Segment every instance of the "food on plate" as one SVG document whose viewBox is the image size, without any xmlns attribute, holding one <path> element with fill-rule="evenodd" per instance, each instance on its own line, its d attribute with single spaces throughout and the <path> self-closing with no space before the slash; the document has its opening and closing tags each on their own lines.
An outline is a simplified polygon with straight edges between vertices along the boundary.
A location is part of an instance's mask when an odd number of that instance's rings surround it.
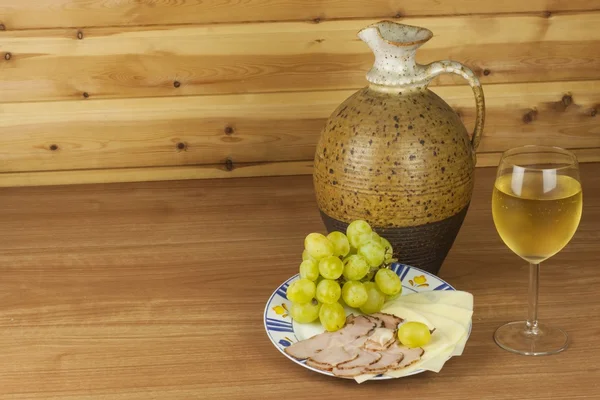
<svg viewBox="0 0 600 400">
<path fill-rule="evenodd" d="M 315 297 L 316 291 L 316 287 L 315 283 L 308 279 L 302 278 L 298 280 L 293 282 L 288 288 L 286 293 L 289 300 L 297 304 L 304 304 L 309 302 Z"/>
<path fill-rule="evenodd" d="M 368 294 L 367 290 L 365 286 L 362 282 L 354 281 L 347 281 L 342 288 L 342 298 L 345 303 L 349 306 L 354 308 L 361 307 L 368 299 Z"/>
<path fill-rule="evenodd" d="M 347 236 L 342 233 L 343 232 L 333 231 L 327 235 L 327 239 L 333 244 L 334 250 L 334 255 L 344 257 L 350 252 L 350 244 Z"/>
<path fill-rule="evenodd" d="M 473 308 L 473 297 L 470 293 L 458 291 L 430 291 L 401 296 L 394 300 L 387 301 L 382 310 L 383 313 L 390 314 L 405 319 L 404 323 L 399 326 L 398 335 L 404 335 L 403 330 L 417 322 L 421 324 L 419 329 L 426 335 L 425 331 L 432 331 L 429 342 L 416 348 L 425 350 L 420 360 L 402 369 L 389 370 L 383 373 L 391 377 L 399 377 L 406 376 L 421 370 L 439 372 L 450 357 L 462 355 L 470 331 Z M 366 373 L 353 378 L 360 383 L 370 379 L 376 375 L 375 373 Z"/>
<path fill-rule="evenodd" d="M 429 343 L 431 339 L 431 332 L 428 327 L 428 326 L 420 322 L 410 321 L 403 324 L 398 328 L 397 332 L 398 340 L 404 345 L 412 348 L 417 347 L 421 347 Z"/>
<path fill-rule="evenodd" d="M 313 302 L 320 305 L 328 305 L 339 304 L 343 301 L 346 305 L 367 314 L 379 312 L 387 299 L 393 299 L 401 293 L 402 287 L 399 277 L 390 269 L 390 265 L 395 261 L 392 257 L 393 249 L 389 242 L 374 231 L 366 221 L 358 220 L 350 223 L 345 233 L 334 231 L 325 236 L 319 233 L 311 233 L 306 236 L 299 271 L 300 279 L 291 283 L 287 290 L 287 298 L 294 304 L 303 305 Z M 345 323 L 334 310 L 339 310 L 339 307 L 319 307 L 319 321 L 328 331 L 342 328 Z M 305 314 L 314 311 L 314 306 L 296 307 L 296 312 L 290 314 L 296 322 L 303 323 L 308 320 L 313 321 Z M 325 321 L 321 318 L 321 314 L 327 317 Z"/>
<path fill-rule="evenodd" d="M 316 297 L 319 302 L 327 304 L 331 304 L 336 303 L 339 299 L 341 295 L 341 289 L 339 283 L 336 281 L 328 279 L 324 279 L 318 283 L 316 290 Z"/>
<path fill-rule="evenodd" d="M 370 314 L 378 312 L 381 310 L 385 302 L 385 295 L 382 293 L 374 282 L 366 282 L 364 285 L 367 291 L 368 296 L 367 300 L 360 308 L 361 311 L 366 314 Z"/>
<path fill-rule="evenodd" d="M 319 318 L 323 326 L 326 330 L 331 332 L 336 331 L 340 329 L 344 326 L 346 319 L 346 314 L 344 308 L 339 302 L 335 302 L 331 304 L 322 304 L 319 313 Z"/>
<path fill-rule="evenodd" d="M 319 261 L 319 271 L 322 276 L 327 279 L 338 279 L 342 275 L 344 268 L 343 262 L 340 258 L 333 256 L 329 256 L 324 258 Z"/>
<path fill-rule="evenodd" d="M 352 247 L 358 249 L 364 244 L 368 243 L 372 238 L 372 229 L 369 224 L 365 221 L 361 220 L 356 220 L 351 222 L 347 228 L 346 234 Z"/>
<path fill-rule="evenodd" d="M 320 274 L 319 270 L 318 265 L 315 261 L 308 259 L 303 261 L 300 265 L 299 272 L 301 278 L 305 278 L 315 282 L 318 279 Z"/>
<path fill-rule="evenodd" d="M 313 299 L 313 300 L 307 303 L 303 304 L 292 303 L 290 314 L 294 320 L 303 323 L 310 323 L 318 319 L 321 304 L 317 300 Z"/>
<path fill-rule="evenodd" d="M 344 268 L 343 275 L 346 280 L 353 281 L 357 281 L 363 279 L 367 275 L 370 270 L 370 267 L 367 261 L 364 257 L 354 254 L 344 259 Z"/>
<path fill-rule="evenodd" d="M 304 243 L 307 254 L 317 260 L 327 256 L 332 256 L 334 253 L 334 249 L 333 245 L 329 239 L 323 235 L 319 233 L 310 233 L 305 239 Z"/>
<path fill-rule="evenodd" d="M 375 275 L 375 281 L 379 289 L 382 292 L 387 295 L 394 296 L 400 293 L 402 289 L 401 281 L 398 275 L 391 270 L 387 269 L 379 269 Z"/>
<path fill-rule="evenodd" d="M 349 315 L 346 319 L 346 323 L 344 327 L 334 332 L 325 332 L 293 344 L 285 349 L 286 354 L 300 360 L 306 360 L 306 365 L 325 371 L 329 371 L 338 377 L 353 378 L 363 374 L 378 374 L 401 370 L 420 360 L 424 352 L 422 348 L 409 348 L 400 344 L 396 339 L 396 330 L 402 319 L 391 314 L 375 313 L 370 315 Z"/>
</svg>

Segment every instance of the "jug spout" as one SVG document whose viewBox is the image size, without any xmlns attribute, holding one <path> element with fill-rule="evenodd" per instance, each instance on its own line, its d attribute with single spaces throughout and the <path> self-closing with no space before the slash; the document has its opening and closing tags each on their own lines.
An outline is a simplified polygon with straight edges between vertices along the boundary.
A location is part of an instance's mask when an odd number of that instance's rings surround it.
<svg viewBox="0 0 600 400">
<path fill-rule="evenodd" d="M 381 21 L 362 29 L 358 34 L 359 38 L 367 44 L 375 55 L 375 61 L 372 68 L 367 74 L 367 80 L 375 85 L 394 86 L 408 86 L 418 84 L 423 78 L 423 67 L 415 62 L 415 56 L 417 49 L 433 37 L 433 33 L 425 28 L 402 24 L 390 21 Z"/>
</svg>

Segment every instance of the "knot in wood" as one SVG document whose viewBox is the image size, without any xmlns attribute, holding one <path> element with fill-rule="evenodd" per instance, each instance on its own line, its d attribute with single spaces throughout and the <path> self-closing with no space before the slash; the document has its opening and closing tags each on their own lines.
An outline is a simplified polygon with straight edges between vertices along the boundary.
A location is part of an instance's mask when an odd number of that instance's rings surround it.
<svg viewBox="0 0 600 400">
<path fill-rule="evenodd" d="M 225 167 L 227 171 L 232 171 L 234 168 L 234 164 L 232 159 L 231 158 L 227 158 L 225 162 Z"/>
<path fill-rule="evenodd" d="M 230 135 L 234 133 L 234 129 L 230 126 L 226 126 L 224 129 L 224 133 L 227 135 Z"/>
<path fill-rule="evenodd" d="M 530 123 L 537 119 L 537 110 L 533 109 L 531 110 L 530 110 L 523 116 L 522 121 L 526 124 Z"/>
</svg>

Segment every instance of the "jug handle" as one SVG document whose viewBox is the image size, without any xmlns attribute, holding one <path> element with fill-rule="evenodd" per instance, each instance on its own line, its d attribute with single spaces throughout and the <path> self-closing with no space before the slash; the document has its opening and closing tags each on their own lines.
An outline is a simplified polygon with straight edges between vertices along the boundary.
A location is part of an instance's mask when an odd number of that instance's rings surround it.
<svg viewBox="0 0 600 400">
<path fill-rule="evenodd" d="M 428 80 L 430 80 L 444 73 L 453 73 L 461 76 L 468 82 L 472 89 L 475 97 L 476 107 L 476 120 L 474 129 L 471 140 L 473 151 L 476 151 L 479 145 L 481 139 L 485 118 L 485 102 L 483 90 L 479 80 L 475 74 L 467 67 L 455 61 L 438 61 L 425 66 L 425 74 Z"/>
</svg>

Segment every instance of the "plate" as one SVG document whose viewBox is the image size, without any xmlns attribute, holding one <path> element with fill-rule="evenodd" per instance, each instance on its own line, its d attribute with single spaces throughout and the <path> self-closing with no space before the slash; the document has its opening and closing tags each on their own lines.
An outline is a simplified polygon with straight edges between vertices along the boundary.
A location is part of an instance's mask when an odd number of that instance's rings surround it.
<svg viewBox="0 0 600 400">
<path fill-rule="evenodd" d="M 295 363 L 313 371 L 330 376 L 335 376 L 330 372 L 317 369 L 305 364 L 305 360 L 299 361 L 285 353 L 285 348 L 298 341 L 309 338 L 324 331 L 320 323 L 305 324 L 297 323 L 291 319 L 289 312 L 291 303 L 286 296 L 286 292 L 289 285 L 300 277 L 296 274 L 278 287 L 268 300 L 264 312 L 264 324 L 267 335 L 273 344 L 282 354 Z M 456 289 L 438 277 L 421 269 L 400 263 L 393 263 L 390 268 L 400 277 L 403 286 L 402 295 L 420 292 L 447 290 L 453 291 Z M 389 376 L 379 375 L 372 380 L 378 380 L 395 379 Z M 361 314 L 355 309 L 347 309 L 347 314 L 351 312 L 357 314 Z M 425 372 L 425 370 L 417 370 L 409 375 Z"/>
</svg>

